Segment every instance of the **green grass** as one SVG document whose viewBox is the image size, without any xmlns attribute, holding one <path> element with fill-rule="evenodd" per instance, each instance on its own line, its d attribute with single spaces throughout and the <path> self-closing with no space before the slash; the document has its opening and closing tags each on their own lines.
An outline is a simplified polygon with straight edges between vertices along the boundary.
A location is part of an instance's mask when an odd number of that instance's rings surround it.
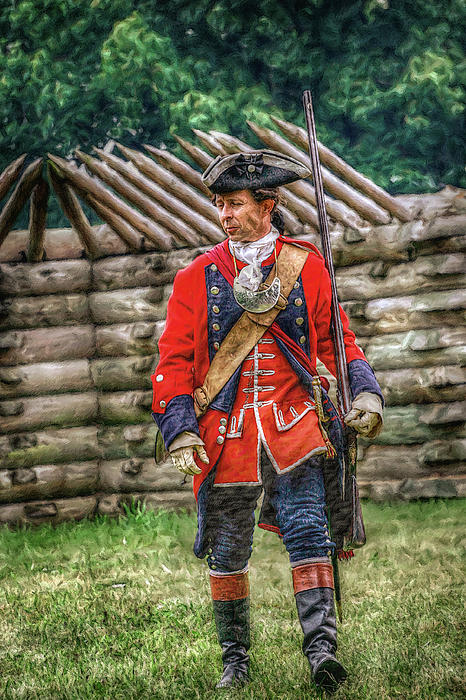
<svg viewBox="0 0 466 700">
<path fill-rule="evenodd" d="M 319 698 L 310 682 L 307 663 L 300 650 L 301 634 L 295 611 L 289 569 L 283 545 L 274 534 L 257 530 L 251 565 L 252 623 L 251 684 L 242 691 L 217 693 L 213 689 L 220 673 L 221 661 L 211 613 L 207 566 L 191 554 L 196 525 L 194 515 L 132 510 L 126 519 L 86 521 L 14 531 L 0 529 L 0 697 L 34 699 L 173 699 L 210 698 Z M 364 506 L 368 542 L 351 563 L 341 564 L 345 619 L 339 629 L 340 657 L 351 675 L 335 698 L 362 700 L 460 698 L 464 689 L 461 629 L 464 625 L 462 592 L 464 573 L 461 563 L 464 501 L 439 501 L 381 506 L 366 502 Z"/>
</svg>

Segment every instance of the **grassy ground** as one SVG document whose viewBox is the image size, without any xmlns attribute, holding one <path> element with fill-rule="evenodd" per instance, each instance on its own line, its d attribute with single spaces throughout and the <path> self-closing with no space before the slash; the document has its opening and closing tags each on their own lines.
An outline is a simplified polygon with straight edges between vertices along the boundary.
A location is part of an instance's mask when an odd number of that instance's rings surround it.
<svg viewBox="0 0 466 700">
<path fill-rule="evenodd" d="M 182 699 L 218 697 L 214 688 L 221 664 L 210 607 L 206 565 L 191 554 L 195 530 L 195 516 L 135 511 L 127 519 L 87 521 L 13 532 L 0 528 L 0 697 L 35 699 Z M 462 591 L 464 573 L 460 559 L 464 501 L 444 501 L 381 506 L 368 503 L 364 508 L 369 542 L 350 564 L 341 564 L 345 619 L 339 630 L 340 657 L 351 673 L 348 681 L 335 697 L 353 700 L 464 698 L 461 624 L 464 630 Z M 289 569 L 283 545 L 275 535 L 257 530 L 251 566 L 252 613 L 252 682 L 246 690 L 221 693 L 222 698 L 301 699 L 319 697 L 310 682 L 307 663 L 300 651 L 301 635 L 291 590 Z"/>
</svg>

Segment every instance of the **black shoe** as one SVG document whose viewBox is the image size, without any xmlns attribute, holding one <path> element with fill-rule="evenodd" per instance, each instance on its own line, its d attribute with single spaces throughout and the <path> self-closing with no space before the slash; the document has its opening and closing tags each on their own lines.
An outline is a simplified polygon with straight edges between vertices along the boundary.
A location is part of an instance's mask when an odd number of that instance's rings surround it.
<svg viewBox="0 0 466 700">
<path fill-rule="evenodd" d="M 223 674 L 216 686 L 217 689 L 244 686 L 249 680 L 249 659 L 248 650 L 250 646 L 249 619 L 249 597 L 231 601 L 223 601 L 213 600 L 213 607 L 218 637 L 222 650 Z"/>
<path fill-rule="evenodd" d="M 332 588 L 322 587 L 301 591 L 295 595 L 298 614 L 304 635 L 303 646 L 303 652 L 308 658 L 313 679 L 317 686 L 330 694 L 334 693 L 347 677 L 347 670 L 336 660 L 337 639 L 336 622 L 334 602 L 334 593 Z"/>
</svg>

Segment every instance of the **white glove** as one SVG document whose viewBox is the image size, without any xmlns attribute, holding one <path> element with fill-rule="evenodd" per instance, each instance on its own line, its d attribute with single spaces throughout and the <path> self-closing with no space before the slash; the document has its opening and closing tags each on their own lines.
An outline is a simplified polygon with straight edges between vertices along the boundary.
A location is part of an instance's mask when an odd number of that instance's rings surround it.
<svg viewBox="0 0 466 700">
<path fill-rule="evenodd" d="M 353 400 L 351 409 L 345 417 L 345 423 L 354 429 L 364 437 L 373 438 L 379 434 L 383 427 L 382 404 L 379 395 L 367 392 L 363 392 Z"/>
<path fill-rule="evenodd" d="M 209 463 L 209 459 L 203 446 L 196 443 L 195 445 L 183 446 L 170 451 L 170 455 L 172 459 L 174 466 L 182 473 L 193 475 L 201 473 L 202 470 L 197 466 L 194 460 L 194 452 L 197 452 L 199 458 L 203 463 L 207 464 Z"/>
</svg>

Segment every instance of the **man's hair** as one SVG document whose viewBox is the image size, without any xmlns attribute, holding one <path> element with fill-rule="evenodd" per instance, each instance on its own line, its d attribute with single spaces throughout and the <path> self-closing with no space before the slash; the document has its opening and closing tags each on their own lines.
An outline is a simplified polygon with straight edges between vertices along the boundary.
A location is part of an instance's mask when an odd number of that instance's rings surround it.
<svg viewBox="0 0 466 700">
<path fill-rule="evenodd" d="M 274 206 L 271 212 L 271 222 L 274 227 L 277 228 L 280 233 L 283 234 L 285 226 L 282 212 L 276 206 L 280 204 L 283 204 L 284 200 L 280 190 L 277 186 L 273 188 L 265 188 L 251 189 L 250 191 L 254 199 L 258 202 L 268 199 L 272 199 L 274 202 Z M 215 205 L 216 201 L 217 194 L 212 194 L 211 202 Z"/>
</svg>

